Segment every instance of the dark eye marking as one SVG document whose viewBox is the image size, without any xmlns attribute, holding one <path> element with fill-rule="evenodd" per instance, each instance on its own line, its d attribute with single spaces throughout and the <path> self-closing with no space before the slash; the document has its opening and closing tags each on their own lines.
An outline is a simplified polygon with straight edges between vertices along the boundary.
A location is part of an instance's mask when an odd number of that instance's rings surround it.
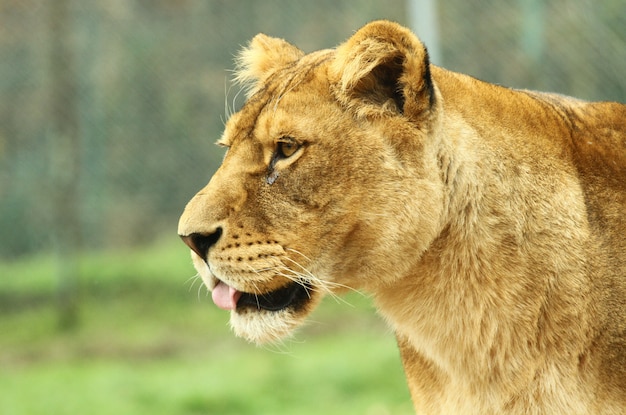
<svg viewBox="0 0 626 415">
<path fill-rule="evenodd" d="M 278 177 L 278 172 L 274 170 L 269 173 L 266 179 L 267 184 L 271 185 L 275 182 Z"/>
</svg>

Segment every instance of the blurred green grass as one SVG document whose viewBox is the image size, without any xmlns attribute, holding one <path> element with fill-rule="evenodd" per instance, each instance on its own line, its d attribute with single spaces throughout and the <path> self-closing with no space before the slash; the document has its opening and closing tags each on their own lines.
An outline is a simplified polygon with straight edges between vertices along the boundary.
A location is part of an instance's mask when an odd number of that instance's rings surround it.
<svg viewBox="0 0 626 415">
<path fill-rule="evenodd" d="M 376 315 L 368 299 L 355 294 L 346 297 L 347 304 L 327 299 L 311 318 L 311 322 L 283 345 L 258 348 L 234 337 L 227 327 L 228 315 L 213 306 L 206 291 L 195 277 L 188 253 L 176 239 L 163 239 L 148 248 L 126 252 L 101 252 L 82 255 L 75 261 L 79 274 L 79 325 L 71 330 L 59 330 L 56 299 L 58 259 L 46 256 L 0 264 L 0 414 L 58 414 L 274 414 L 411 414 L 412 408 L 393 336 Z"/>
</svg>

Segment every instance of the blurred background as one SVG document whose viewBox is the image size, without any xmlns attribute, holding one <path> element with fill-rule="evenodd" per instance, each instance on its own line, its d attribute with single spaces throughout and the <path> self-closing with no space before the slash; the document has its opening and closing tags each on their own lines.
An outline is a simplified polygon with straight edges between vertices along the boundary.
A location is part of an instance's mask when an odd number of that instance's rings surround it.
<svg viewBox="0 0 626 415">
<path fill-rule="evenodd" d="M 413 412 L 392 334 L 383 325 L 364 296 L 347 296 L 346 303 L 327 301 L 293 341 L 261 350 L 233 337 L 227 329 L 227 314 L 217 310 L 197 280 L 186 249 L 176 236 L 177 219 L 187 201 L 207 182 L 223 157 L 215 143 L 230 108 L 239 108 L 243 101 L 230 81 L 234 54 L 258 32 L 285 38 L 306 52 L 336 46 L 369 20 L 387 18 L 412 27 L 429 46 L 433 63 L 489 81 L 519 88 L 547 90 L 591 100 L 626 101 L 626 0 L 377 0 L 256 0 L 0 0 L 0 414 L 294 414 L 408 414 Z"/>
</svg>

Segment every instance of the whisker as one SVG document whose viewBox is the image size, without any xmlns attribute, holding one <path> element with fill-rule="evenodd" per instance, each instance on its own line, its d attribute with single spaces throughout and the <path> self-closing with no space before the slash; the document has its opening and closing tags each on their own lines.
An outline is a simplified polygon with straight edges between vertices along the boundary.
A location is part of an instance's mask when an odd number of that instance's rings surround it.
<svg viewBox="0 0 626 415">
<path fill-rule="evenodd" d="M 224 100 L 224 113 L 226 118 L 229 118 L 229 112 L 228 97 L 230 89 L 230 87 L 228 84 L 228 80 L 225 76 L 224 85 L 224 93 L 225 91 Z"/>
<path fill-rule="evenodd" d="M 228 96 L 229 98 L 231 87 L 233 86 L 228 84 L 228 77 L 225 77 L 224 86 L 225 93 L 224 104 L 224 109 L 225 119 L 222 119 L 222 123 L 225 124 L 232 114 L 230 110 Z"/>
<path fill-rule="evenodd" d="M 332 284 L 317 278 L 313 276 L 308 276 L 293 270 L 286 267 L 281 268 L 298 277 L 297 279 L 290 275 L 283 272 L 278 272 L 278 275 L 282 276 L 289 279 L 302 285 L 307 289 L 307 295 L 310 290 L 314 292 L 320 290 L 327 294 L 339 303 L 340 302 L 352 306 L 349 302 L 340 296 L 336 294 L 330 289 L 329 285 L 333 285 Z M 308 284 L 304 285 L 303 282 L 309 282 L 311 281 L 316 283 L 312 286 Z"/>
<path fill-rule="evenodd" d="M 186 280 L 184 284 L 189 284 L 189 291 L 191 291 L 191 290 L 195 284 L 200 278 L 198 273 L 196 273 L 196 274 L 190 277 Z"/>
<path fill-rule="evenodd" d="M 285 258 L 300 268 L 306 273 L 308 277 L 314 280 L 322 285 L 329 287 L 343 288 L 352 291 L 361 295 L 365 295 L 364 294 L 350 286 L 335 282 L 331 281 L 323 280 L 319 278 L 314 275 L 305 267 L 296 261 L 292 259 L 287 257 Z M 299 254 L 306 258 L 307 257 L 295 250 L 289 248 L 286 250 L 289 250 Z"/>
<path fill-rule="evenodd" d="M 287 251 L 293 252 L 301 256 L 305 259 L 310 262 L 312 262 L 312 260 L 307 256 L 301 252 L 295 249 L 291 248 L 286 248 L 286 252 Z"/>
<path fill-rule="evenodd" d="M 254 289 L 255 292 L 253 294 L 255 298 L 255 300 L 257 304 L 257 308 L 260 309 L 261 309 L 258 293 L 260 291 L 258 286 L 255 281 L 251 281 L 249 282 L 253 285 Z"/>
<path fill-rule="evenodd" d="M 190 281 L 189 292 L 193 289 L 196 284 L 196 282 L 199 282 L 197 290 L 197 299 L 200 300 L 201 298 L 201 294 L 205 289 L 205 296 L 208 296 L 210 293 L 210 291 L 198 273 L 188 279 L 186 282 L 189 283 Z"/>
<path fill-rule="evenodd" d="M 208 296 L 210 292 L 206 286 L 202 283 L 201 283 L 198 288 L 197 293 L 197 297 L 199 301 L 200 299 L 200 295 L 202 291 L 203 288 L 207 288 L 205 292 L 205 296 L 209 297 Z"/>
<path fill-rule="evenodd" d="M 305 267 L 303 267 L 300 263 L 290 258 L 286 258 L 309 274 L 312 277 L 319 281 L 329 285 L 341 288 L 344 288 L 364 296 L 366 296 L 358 290 L 346 285 L 335 282 L 329 281 L 323 281 L 315 276 Z M 307 260 L 307 261 L 312 262 L 310 258 L 304 254 L 297 250 L 292 248 L 286 248 L 286 252 L 287 251 L 293 252 L 301 256 Z"/>
<path fill-rule="evenodd" d="M 278 341 L 263 345 L 263 348 L 268 351 L 276 354 L 289 356 L 292 357 L 296 357 L 292 350 L 290 350 L 289 345 L 292 344 L 301 344 L 305 342 L 299 341 L 292 337 L 288 338 L 283 338 Z"/>
<path fill-rule="evenodd" d="M 236 111 L 236 101 L 239 96 L 244 90 L 243 88 L 240 88 L 233 98 L 231 106 L 231 115 L 235 113 Z"/>
</svg>

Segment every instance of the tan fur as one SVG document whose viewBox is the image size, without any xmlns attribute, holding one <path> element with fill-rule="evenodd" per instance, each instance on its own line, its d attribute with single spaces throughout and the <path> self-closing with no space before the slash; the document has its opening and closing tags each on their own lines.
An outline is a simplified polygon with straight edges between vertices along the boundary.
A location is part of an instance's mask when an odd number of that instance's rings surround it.
<svg viewBox="0 0 626 415">
<path fill-rule="evenodd" d="M 626 414 L 626 106 L 615 103 L 589 103 L 561 96 L 502 88 L 428 64 L 426 49 L 410 31 L 391 22 L 369 23 L 336 49 L 304 54 L 283 40 L 258 35 L 240 58 L 239 80 L 249 84 L 249 101 L 228 122 L 220 142 L 229 148 L 223 163 L 208 185 L 190 201 L 181 218 L 178 231 L 194 249 L 194 263 L 210 290 L 220 280 L 242 292 L 263 295 L 296 282 L 308 285 L 310 298 L 302 306 L 273 311 L 251 308 L 233 310 L 231 322 L 237 334 L 256 342 L 275 341 L 299 326 L 324 295 L 352 288 L 372 294 L 379 310 L 396 333 L 416 411 L 421 414 Z M 286 158 L 277 156 L 285 139 L 298 148 Z"/>
</svg>

